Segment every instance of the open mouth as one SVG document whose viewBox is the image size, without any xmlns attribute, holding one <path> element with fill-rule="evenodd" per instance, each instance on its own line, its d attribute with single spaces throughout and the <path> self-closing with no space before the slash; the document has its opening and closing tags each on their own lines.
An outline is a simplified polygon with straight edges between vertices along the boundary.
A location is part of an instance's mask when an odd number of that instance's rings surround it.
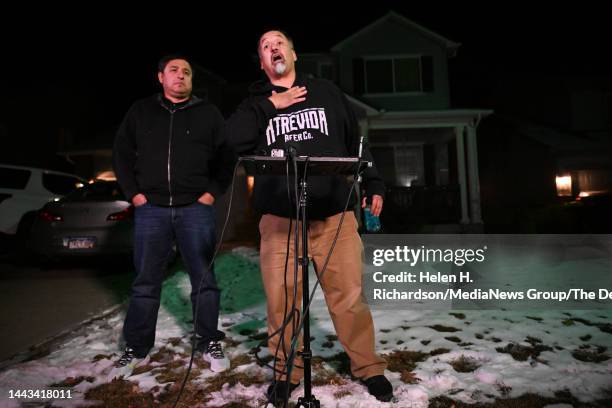
<svg viewBox="0 0 612 408">
<path fill-rule="evenodd" d="M 273 55 L 272 56 L 272 63 L 275 64 L 275 63 L 284 61 L 284 59 L 282 55 L 280 54 L 275 54 Z"/>
</svg>

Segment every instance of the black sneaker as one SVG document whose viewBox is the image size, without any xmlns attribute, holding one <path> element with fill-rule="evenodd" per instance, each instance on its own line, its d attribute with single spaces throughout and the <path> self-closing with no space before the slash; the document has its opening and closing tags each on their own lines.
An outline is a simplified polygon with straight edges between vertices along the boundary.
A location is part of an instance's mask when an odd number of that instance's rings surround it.
<svg viewBox="0 0 612 408">
<path fill-rule="evenodd" d="M 110 374 L 111 379 L 118 378 L 122 376 L 126 378 L 130 376 L 136 367 L 146 365 L 149 361 L 149 355 L 142 357 L 137 357 L 134 350 L 130 347 L 126 347 L 121 357 L 115 362 Z"/>
<path fill-rule="evenodd" d="M 275 405 L 284 403 L 286 397 L 290 397 L 292 392 L 297 388 L 298 388 L 300 384 L 288 383 L 290 384 L 289 389 L 287 394 L 287 381 L 273 381 L 269 387 L 268 387 L 266 395 L 268 399 L 268 401 Z"/>
<path fill-rule="evenodd" d="M 369 378 L 363 381 L 363 382 L 367 387 L 369 393 L 374 396 L 377 400 L 381 401 L 386 402 L 390 401 L 393 397 L 393 389 L 391 384 L 388 380 L 384 375 L 378 375 Z"/>
</svg>

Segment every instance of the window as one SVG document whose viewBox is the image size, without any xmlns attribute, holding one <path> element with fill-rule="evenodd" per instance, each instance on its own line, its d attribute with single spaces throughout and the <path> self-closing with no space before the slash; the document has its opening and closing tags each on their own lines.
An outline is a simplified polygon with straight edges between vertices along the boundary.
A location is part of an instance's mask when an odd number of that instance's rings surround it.
<svg viewBox="0 0 612 408">
<path fill-rule="evenodd" d="M 366 93 L 372 94 L 381 93 L 399 93 L 422 92 L 429 92 L 433 91 L 433 70 L 432 57 L 426 56 L 399 56 L 381 58 L 377 57 L 367 58 L 362 63 L 356 62 L 354 66 L 358 69 L 362 65 L 363 75 L 356 71 L 355 78 L 357 91 L 362 90 Z M 363 81 L 365 86 L 359 86 L 356 81 Z"/>
<path fill-rule="evenodd" d="M 556 176 L 555 182 L 556 180 L 557 196 L 572 196 L 572 179 L 570 175 L 564 175 L 562 176 Z"/>
<path fill-rule="evenodd" d="M 376 164 L 379 173 L 385 182 L 390 186 L 394 186 L 413 187 L 425 184 L 425 177 L 423 151 L 423 147 L 419 145 L 408 145 L 401 144 L 397 145 L 380 145 L 370 146 L 370 150 Z"/>
<path fill-rule="evenodd" d="M 394 92 L 393 76 L 392 72 L 393 66 L 392 60 L 368 60 L 365 65 L 366 73 L 366 93 L 389 93 Z"/>
<path fill-rule="evenodd" d="M 394 60 L 394 68 L 395 88 L 396 92 L 408 92 L 421 91 L 421 77 L 420 60 L 415 58 L 403 58 Z"/>
<path fill-rule="evenodd" d="M 73 191 L 82 183 L 80 179 L 74 177 L 62 175 L 45 173 L 42 180 L 44 188 L 53 193 L 54 194 L 65 195 Z"/>
<path fill-rule="evenodd" d="M 31 174 L 30 170 L 16 169 L 5 167 L 0 167 L 0 188 L 17 189 L 25 189 Z"/>
<path fill-rule="evenodd" d="M 404 186 L 408 187 L 425 184 L 424 169 L 423 150 L 423 146 L 408 146 L 400 145 L 395 147 L 395 162 L 397 163 L 396 174 L 396 185 Z"/>
</svg>

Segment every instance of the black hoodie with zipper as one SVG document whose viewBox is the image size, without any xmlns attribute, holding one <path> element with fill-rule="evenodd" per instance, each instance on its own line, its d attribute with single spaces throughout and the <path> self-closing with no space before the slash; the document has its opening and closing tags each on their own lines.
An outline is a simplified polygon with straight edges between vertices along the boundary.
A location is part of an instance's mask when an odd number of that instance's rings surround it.
<svg viewBox="0 0 612 408">
<path fill-rule="evenodd" d="M 236 111 L 228 120 L 226 127 L 234 150 L 240 154 L 259 154 L 276 156 L 290 147 L 294 147 L 298 155 L 354 157 L 358 155 L 359 145 L 359 130 L 354 113 L 345 96 L 339 88 L 327 80 L 311 78 L 298 74 L 293 86 L 305 86 L 307 90 L 306 100 L 278 111 L 268 99 L 273 89 L 276 93 L 285 92 L 286 88 L 273 85 L 267 80 L 256 81 L 249 89 L 250 96 L 241 103 Z M 339 213 L 344 209 L 351 185 L 345 176 L 308 176 L 308 213 L 310 219 L 322 219 Z M 261 175 L 256 177 L 254 192 L 254 206 L 260 213 L 288 217 L 295 216 L 293 178 L 289 183 L 291 201 L 288 196 L 286 176 Z M 378 195 L 384 196 L 384 185 L 375 168 L 370 166 L 365 172 L 363 179 L 367 196 Z M 364 147 L 362 155 L 364 159 L 372 161 L 370 151 Z M 352 208 L 357 201 L 352 191 L 348 209 Z"/>
<path fill-rule="evenodd" d="M 144 194 L 149 202 L 162 206 L 175 206 L 193 203 L 205 192 L 209 192 L 216 198 L 224 192 L 231 181 L 234 155 L 225 140 L 223 131 L 224 123 L 223 117 L 215 106 L 203 99 L 193 96 L 187 101 L 175 104 L 158 94 L 135 102 L 128 111 L 116 135 L 113 152 L 113 166 L 118 181 L 124 193 L 129 200 L 138 193 Z"/>
</svg>

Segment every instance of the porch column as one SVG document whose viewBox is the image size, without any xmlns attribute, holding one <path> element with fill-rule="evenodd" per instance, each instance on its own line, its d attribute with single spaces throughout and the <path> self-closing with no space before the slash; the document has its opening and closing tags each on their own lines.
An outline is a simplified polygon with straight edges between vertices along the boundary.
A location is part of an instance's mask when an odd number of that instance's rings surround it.
<svg viewBox="0 0 612 408">
<path fill-rule="evenodd" d="M 464 137 L 464 132 L 465 126 L 456 126 L 454 130 L 456 141 L 458 176 L 460 189 L 461 205 L 461 217 L 460 224 L 469 224 L 470 220 L 468 214 L 468 203 L 467 184 L 465 160 Z"/>
<path fill-rule="evenodd" d="M 478 166 L 478 157 L 476 133 L 476 129 L 474 125 L 469 125 L 467 128 L 467 155 L 468 167 L 469 189 L 471 223 L 482 224 L 480 196 L 480 190 Z"/>
</svg>

